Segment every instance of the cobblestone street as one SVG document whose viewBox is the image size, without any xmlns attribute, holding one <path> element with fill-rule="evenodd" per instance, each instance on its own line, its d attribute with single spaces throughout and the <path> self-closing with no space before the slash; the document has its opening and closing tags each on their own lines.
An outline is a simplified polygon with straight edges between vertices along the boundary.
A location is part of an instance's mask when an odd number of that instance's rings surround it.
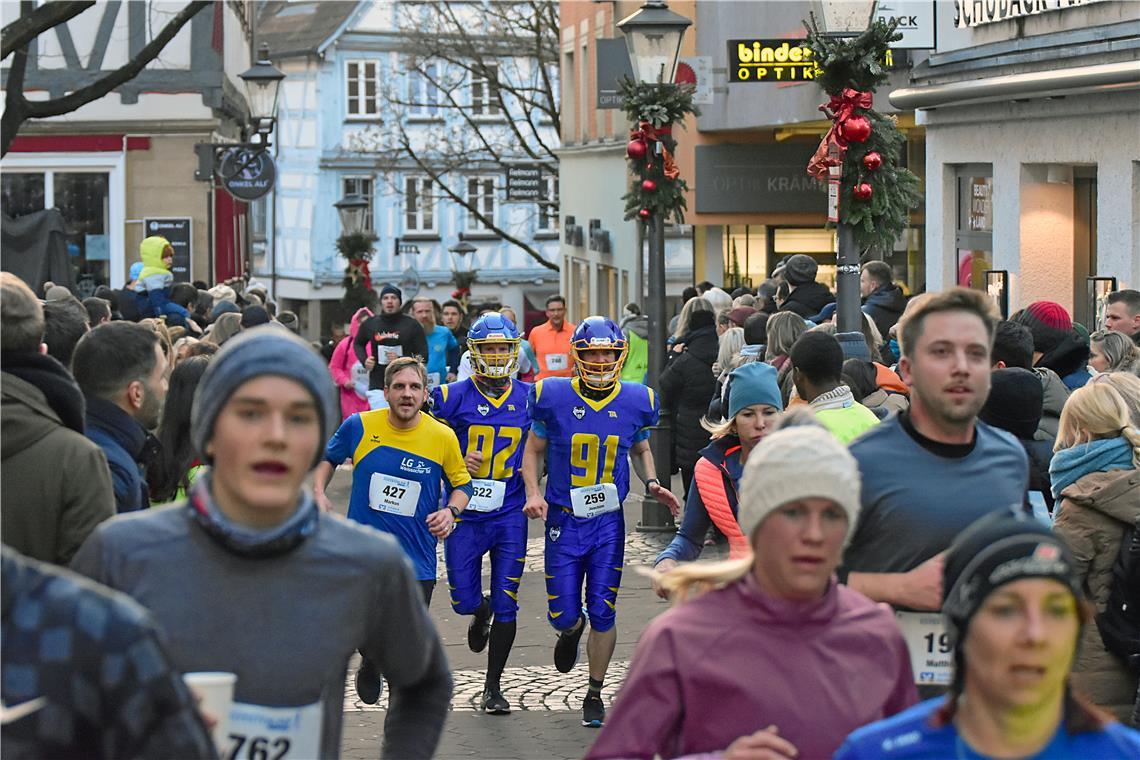
<svg viewBox="0 0 1140 760">
<path fill-rule="evenodd" d="M 584 637 L 580 662 L 570 674 L 559 673 L 552 664 L 554 632 L 547 622 L 542 560 L 543 538 L 541 522 L 530 523 L 526 568 L 519 594 L 518 636 L 502 680 L 503 693 L 513 708 L 510 716 L 487 716 L 478 709 L 486 668 L 486 654 L 472 654 L 465 643 L 468 618 L 455 615 L 449 607 L 441 548 L 438 584 L 430 610 L 446 648 L 455 686 L 452 706 L 437 755 L 441 759 L 477 757 L 489 760 L 522 760 L 582 757 L 597 731 L 580 726 L 581 706 L 587 684 Z M 673 534 L 634 531 L 641 512 L 641 497 L 632 492 L 626 504 L 626 571 L 618 598 L 617 645 L 602 696 L 610 705 L 624 680 L 637 639 L 648 622 L 668 607 L 652 593 L 650 580 L 635 569 L 649 565 Z M 388 695 L 384 694 L 377 705 L 365 705 L 357 699 L 353 682 L 357 663 L 354 657 L 346 683 L 342 753 L 346 760 L 363 760 L 378 756 Z M 339 472 L 330 490 L 334 504 L 345 505 L 351 480 L 347 468 Z M 718 558 L 727 554 L 717 546 L 705 549 L 705 558 Z M 680 493 L 679 477 L 673 487 Z M 490 569 L 484 565 L 485 580 Z"/>
</svg>

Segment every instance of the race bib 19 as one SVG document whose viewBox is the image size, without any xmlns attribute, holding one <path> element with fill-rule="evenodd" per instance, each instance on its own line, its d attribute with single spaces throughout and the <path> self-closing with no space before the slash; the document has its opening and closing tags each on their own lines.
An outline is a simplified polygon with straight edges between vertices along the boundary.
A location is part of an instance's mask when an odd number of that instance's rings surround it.
<svg viewBox="0 0 1140 760">
<path fill-rule="evenodd" d="M 415 515 L 421 488 L 419 481 L 396 477 L 381 473 L 373 473 L 369 485 L 369 505 L 372 510 L 411 518 Z"/>
<path fill-rule="evenodd" d="M 567 354 L 547 354 L 545 358 L 547 371 L 559 371 L 566 370 L 569 366 Z"/>
<path fill-rule="evenodd" d="M 573 488 L 570 491 L 571 504 L 574 515 L 581 518 L 592 518 L 605 513 L 619 510 L 621 506 L 618 496 L 616 485 L 612 483 L 602 483 L 592 486 Z"/>
<path fill-rule="evenodd" d="M 307 760 L 320 756 L 320 745 L 322 722 L 322 707 L 320 702 L 302 707 L 269 707 L 235 702 L 230 712 L 229 740 L 224 757 L 228 760 Z"/>
<path fill-rule="evenodd" d="M 471 483 L 472 493 L 467 509 L 477 512 L 490 512 L 495 511 L 502 507 L 505 496 L 506 482 L 488 479 L 473 479 Z"/>
<path fill-rule="evenodd" d="M 953 654 L 948 633 L 944 629 L 942 615 L 937 612 L 904 612 L 896 611 L 896 619 L 906 642 L 911 661 L 915 683 L 929 685 L 948 685 L 951 681 Z"/>
</svg>

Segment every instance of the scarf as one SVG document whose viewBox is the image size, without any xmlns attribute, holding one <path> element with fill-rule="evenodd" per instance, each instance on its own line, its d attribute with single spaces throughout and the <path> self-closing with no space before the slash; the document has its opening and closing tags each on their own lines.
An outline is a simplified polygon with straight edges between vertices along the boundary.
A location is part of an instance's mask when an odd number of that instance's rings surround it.
<svg viewBox="0 0 1140 760">
<path fill-rule="evenodd" d="M 1090 473 L 1133 469 L 1133 450 L 1126 438 L 1120 437 L 1096 440 L 1057 451 L 1053 456 L 1049 469 L 1052 494 L 1058 500 L 1063 489 Z"/>
<path fill-rule="evenodd" d="M 41 391 L 47 403 L 65 426 L 81 434 L 85 433 L 85 403 L 83 395 L 73 377 L 59 361 L 48 355 L 29 352 L 3 352 L 0 356 L 0 365 L 3 371 L 29 383 Z"/>
<path fill-rule="evenodd" d="M 842 409 L 853 406 L 855 402 L 853 395 L 850 389 L 847 385 L 840 385 L 833 389 L 820 395 L 810 403 L 810 408 L 815 411 Z"/>
<path fill-rule="evenodd" d="M 258 559 L 279 556 L 293 550 L 317 530 L 319 518 L 319 510 L 313 499 L 302 490 L 296 511 L 281 524 L 267 529 L 259 529 L 237 524 L 224 515 L 213 500 L 211 492 L 212 472 L 202 472 L 191 487 L 186 509 L 188 516 L 202 528 L 210 538 L 232 553 L 247 558 Z"/>
</svg>

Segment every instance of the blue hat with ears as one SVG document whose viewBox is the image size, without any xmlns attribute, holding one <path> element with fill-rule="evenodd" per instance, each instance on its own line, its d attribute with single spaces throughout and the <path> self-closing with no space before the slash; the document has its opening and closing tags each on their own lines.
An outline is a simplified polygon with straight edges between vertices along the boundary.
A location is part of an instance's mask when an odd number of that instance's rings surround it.
<svg viewBox="0 0 1140 760">
<path fill-rule="evenodd" d="M 762 362 L 752 362 L 741 366 L 730 373 L 728 381 L 728 418 L 732 419 L 743 408 L 757 404 L 766 404 L 783 412 L 783 402 L 777 379 L 777 370 L 772 366 Z"/>
</svg>

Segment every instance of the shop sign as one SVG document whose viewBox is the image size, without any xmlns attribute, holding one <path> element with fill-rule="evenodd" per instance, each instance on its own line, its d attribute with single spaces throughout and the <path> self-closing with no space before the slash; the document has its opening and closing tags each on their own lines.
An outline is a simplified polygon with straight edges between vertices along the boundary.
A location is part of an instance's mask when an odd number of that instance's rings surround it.
<svg viewBox="0 0 1140 760">
<path fill-rule="evenodd" d="M 710 105 L 714 103 L 712 80 L 712 56 L 694 56 L 692 57 L 682 57 L 679 61 L 674 81 L 679 84 L 689 84 L 694 86 L 693 103 L 697 105 Z"/>
<path fill-rule="evenodd" d="M 192 218 L 145 218 L 144 223 L 145 236 L 160 236 L 165 238 L 171 245 L 174 254 L 171 269 L 175 282 L 191 282 L 191 280 Z"/>
<path fill-rule="evenodd" d="M 621 97 L 619 91 L 619 85 L 622 79 L 627 77 L 632 79 L 633 73 L 625 38 L 606 38 L 595 40 L 596 60 L 596 109 L 621 109 Z"/>
<path fill-rule="evenodd" d="M 803 39 L 739 39 L 728 41 L 729 83 L 754 82 L 790 82 L 813 81 L 818 70 L 814 55 L 807 41 Z M 884 63 L 887 68 L 894 68 L 893 53 L 888 49 Z"/>
<path fill-rule="evenodd" d="M 219 163 L 218 175 L 221 177 L 224 188 L 235 198 L 242 201 L 255 201 L 265 196 L 272 190 L 276 175 L 276 167 L 271 155 L 263 150 L 259 151 L 242 148 L 233 148 L 226 151 Z"/>
<path fill-rule="evenodd" d="M 825 213 L 827 209 L 827 184 L 806 175 L 806 165 L 816 149 L 812 144 L 776 144 L 695 146 L 695 200 L 697 213 Z"/>
<path fill-rule="evenodd" d="M 519 164 L 507 166 L 507 200 L 530 202 L 545 200 L 542 190 L 542 167 L 538 164 Z"/>
<path fill-rule="evenodd" d="M 1092 4 L 1103 0 L 955 0 L 954 27 L 959 28 L 972 28 L 983 25 Z"/>
<path fill-rule="evenodd" d="M 875 17 L 887 23 L 893 19 L 898 21 L 897 32 L 903 35 L 902 39 L 891 44 L 893 49 L 932 49 L 936 47 L 935 19 L 935 4 L 933 0 L 880 0 L 875 7 Z"/>
</svg>

